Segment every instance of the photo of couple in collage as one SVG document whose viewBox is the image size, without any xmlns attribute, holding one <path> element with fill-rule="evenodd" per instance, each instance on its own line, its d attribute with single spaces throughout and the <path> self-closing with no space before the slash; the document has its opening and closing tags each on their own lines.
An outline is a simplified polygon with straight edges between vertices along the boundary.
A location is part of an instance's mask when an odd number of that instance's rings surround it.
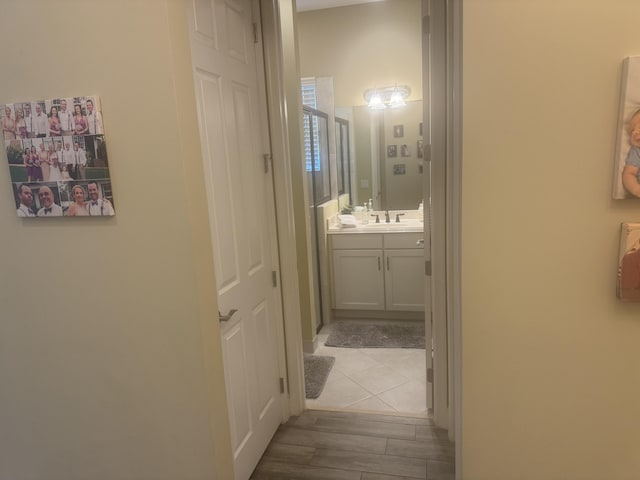
<svg viewBox="0 0 640 480">
<path fill-rule="evenodd" d="M 2 131 L 16 205 L 16 212 L 19 217 L 77 216 L 111 216 L 115 214 L 100 101 L 97 96 L 87 96 L 19 102 L 0 106 Z"/>
</svg>

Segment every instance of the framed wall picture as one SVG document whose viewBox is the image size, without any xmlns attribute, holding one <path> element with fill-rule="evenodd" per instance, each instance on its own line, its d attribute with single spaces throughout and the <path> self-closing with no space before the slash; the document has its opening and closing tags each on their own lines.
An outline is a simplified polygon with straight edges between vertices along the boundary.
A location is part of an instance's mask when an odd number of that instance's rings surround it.
<svg viewBox="0 0 640 480">
<path fill-rule="evenodd" d="M 393 144 L 395 145 L 388 145 L 387 148 L 387 157 L 389 158 L 393 158 L 397 157 L 397 145 Z"/>
<path fill-rule="evenodd" d="M 113 216 L 115 212 L 100 98 L 96 96 L 78 96 L 76 97 L 23 101 L 1 106 L 4 145 L 15 202 L 16 213 L 19 217 L 30 218 L 73 216 Z"/>
<path fill-rule="evenodd" d="M 405 175 L 406 173 L 406 164 L 394 164 L 393 167 L 393 174 L 396 175 Z"/>
<path fill-rule="evenodd" d="M 617 297 L 624 301 L 640 302 L 640 223 L 623 223 L 621 226 L 619 256 L 618 261 L 617 290 Z"/>
<path fill-rule="evenodd" d="M 393 135 L 395 138 L 399 138 L 404 137 L 404 125 L 394 125 L 393 128 Z"/>
<path fill-rule="evenodd" d="M 616 146 L 614 161 L 614 165 L 612 195 L 614 199 L 635 198 L 640 198 L 640 56 L 632 56 L 626 58 L 623 63 L 622 83 L 621 87 Z"/>
</svg>

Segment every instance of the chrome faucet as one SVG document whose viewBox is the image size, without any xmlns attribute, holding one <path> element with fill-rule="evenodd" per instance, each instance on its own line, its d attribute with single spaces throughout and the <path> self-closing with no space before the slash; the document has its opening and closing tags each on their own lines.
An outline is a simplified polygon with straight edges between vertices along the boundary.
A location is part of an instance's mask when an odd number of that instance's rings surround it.
<svg viewBox="0 0 640 480">
<path fill-rule="evenodd" d="M 388 210 L 385 210 L 385 223 L 390 223 L 390 219 L 389 212 Z"/>
</svg>

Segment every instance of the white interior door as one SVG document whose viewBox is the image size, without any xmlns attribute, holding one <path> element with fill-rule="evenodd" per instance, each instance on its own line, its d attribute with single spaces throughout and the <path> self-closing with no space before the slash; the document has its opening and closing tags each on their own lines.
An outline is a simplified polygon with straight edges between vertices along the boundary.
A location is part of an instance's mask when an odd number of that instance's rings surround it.
<svg viewBox="0 0 640 480">
<path fill-rule="evenodd" d="M 264 133 L 267 126 L 261 54 L 261 45 L 254 25 L 258 3 L 250 0 L 187 0 L 196 96 L 213 247 L 219 309 L 224 316 L 236 310 L 229 320 L 221 322 L 223 356 L 236 479 L 248 479 L 282 419 L 282 400 L 278 356 L 280 344 L 278 323 L 281 310 L 278 291 L 273 285 L 272 272 L 276 271 L 275 243 L 268 224 L 273 218 L 273 197 L 270 168 L 265 172 L 263 154 L 268 151 Z"/>
</svg>

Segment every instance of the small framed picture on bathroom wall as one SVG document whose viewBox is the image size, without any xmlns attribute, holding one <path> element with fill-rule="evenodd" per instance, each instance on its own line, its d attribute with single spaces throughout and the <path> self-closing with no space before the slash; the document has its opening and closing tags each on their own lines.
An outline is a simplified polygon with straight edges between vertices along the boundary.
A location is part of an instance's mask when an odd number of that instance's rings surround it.
<svg viewBox="0 0 640 480">
<path fill-rule="evenodd" d="M 630 302 L 640 302 L 640 223 L 624 223 L 621 225 L 620 244 L 618 262 L 617 289 L 617 295 L 620 300 Z"/>
<path fill-rule="evenodd" d="M 396 175 L 405 175 L 406 173 L 406 164 L 394 164 L 393 167 L 393 174 Z"/>
<path fill-rule="evenodd" d="M 614 199 L 640 198 L 640 56 L 630 56 L 625 59 L 623 63 L 622 82 L 621 86 L 620 99 L 613 178 L 612 195 Z"/>
<path fill-rule="evenodd" d="M 393 144 L 395 145 L 388 145 L 387 148 L 387 157 L 389 158 L 393 158 L 397 157 L 397 145 Z"/>
</svg>

